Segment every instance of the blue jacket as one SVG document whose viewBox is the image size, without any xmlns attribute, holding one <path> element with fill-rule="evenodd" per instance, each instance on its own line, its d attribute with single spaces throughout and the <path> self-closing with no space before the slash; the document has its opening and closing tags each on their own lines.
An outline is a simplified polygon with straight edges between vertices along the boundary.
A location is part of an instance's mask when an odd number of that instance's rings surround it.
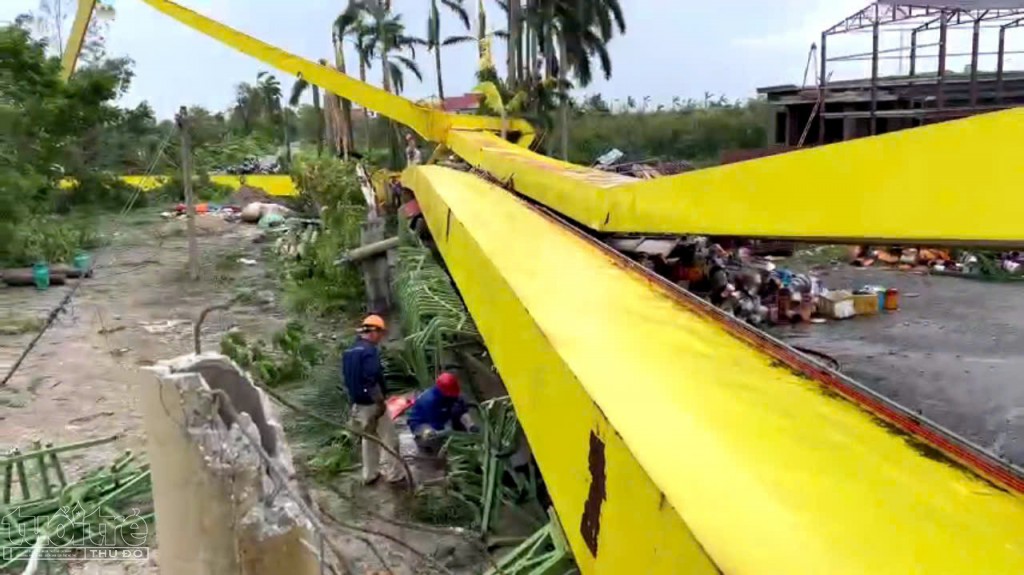
<svg viewBox="0 0 1024 575">
<path fill-rule="evenodd" d="M 353 404 L 364 405 L 373 405 L 374 401 L 371 392 L 376 388 L 380 390 L 381 396 L 386 396 L 387 391 L 384 380 L 379 351 L 377 347 L 361 337 L 343 353 L 341 361 L 341 374 L 350 400 Z"/>
<path fill-rule="evenodd" d="M 460 425 L 458 421 L 467 410 L 465 403 L 461 398 L 454 398 L 443 395 L 436 386 L 433 386 L 417 398 L 410 410 L 407 422 L 410 429 L 414 431 L 421 425 L 428 425 L 437 430 L 443 430 L 449 422 L 457 429 Z"/>
</svg>

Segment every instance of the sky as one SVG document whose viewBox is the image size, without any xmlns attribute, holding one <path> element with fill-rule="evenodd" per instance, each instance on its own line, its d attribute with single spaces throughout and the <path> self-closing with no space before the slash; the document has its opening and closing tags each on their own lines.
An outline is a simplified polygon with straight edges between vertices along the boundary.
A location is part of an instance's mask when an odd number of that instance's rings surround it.
<svg viewBox="0 0 1024 575">
<path fill-rule="evenodd" d="M 706 92 L 734 99 L 755 96 L 757 87 L 803 82 L 810 45 L 820 39 L 820 32 L 869 4 L 864 0 L 720 0 L 712 2 L 687 2 L 663 0 L 623 0 L 628 32 L 612 40 L 613 75 L 580 90 L 581 94 L 601 93 L 608 102 L 650 98 L 651 103 L 670 103 L 674 97 L 702 99 Z M 110 56 L 130 56 L 135 62 L 135 78 L 122 103 L 131 106 L 147 100 L 160 118 L 169 118 L 182 105 L 200 105 L 216 111 L 230 108 L 235 84 L 255 81 L 257 73 L 271 68 L 182 25 L 137 0 L 109 0 L 117 12 L 106 37 Z M 345 0 L 180 0 L 181 4 L 267 42 L 311 60 L 331 57 L 330 27 L 345 4 Z M 446 95 L 457 95 L 473 89 L 477 58 L 474 44 L 443 48 Z M 428 0 L 393 0 L 394 11 L 401 13 L 409 32 L 425 37 Z M 424 82 L 407 77 L 405 96 L 417 99 L 437 94 L 432 56 L 419 52 Z M 843 35 L 830 39 L 829 56 L 871 51 L 871 33 Z M 19 14 L 36 10 L 40 0 L 0 0 L 0 22 L 9 21 Z M 833 80 L 870 75 L 868 61 L 832 64 Z M 882 35 L 882 49 L 909 45 L 909 32 L 896 31 Z M 970 30 L 952 32 L 950 52 L 970 51 Z M 444 35 L 466 34 L 456 17 L 445 14 L 441 27 Z M 907 61 L 894 59 L 882 61 L 882 74 L 907 70 Z M 503 14 L 488 0 L 486 8 L 492 23 L 497 23 Z M 981 51 L 994 50 L 995 33 L 986 34 Z M 498 41 L 493 52 L 500 71 L 505 52 Z M 946 68 L 961 70 L 970 59 L 951 59 Z M 994 57 L 982 58 L 980 69 L 995 69 Z M 277 73 L 286 93 L 294 80 Z M 370 70 L 370 80 L 379 84 L 380 68 Z M 348 62 L 356 62 L 354 50 L 346 48 Z M 927 70 L 929 64 L 921 62 L 918 69 Z"/>
</svg>

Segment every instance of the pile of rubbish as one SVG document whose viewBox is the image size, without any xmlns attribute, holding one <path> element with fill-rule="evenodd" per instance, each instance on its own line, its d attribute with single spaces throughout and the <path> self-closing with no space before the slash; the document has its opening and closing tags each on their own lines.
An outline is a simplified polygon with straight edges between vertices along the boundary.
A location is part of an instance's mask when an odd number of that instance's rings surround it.
<svg viewBox="0 0 1024 575">
<path fill-rule="evenodd" d="M 855 290 L 829 290 L 816 275 L 797 273 L 778 267 L 769 257 L 756 256 L 749 246 L 729 249 L 701 235 L 676 238 L 650 238 L 622 237 L 609 239 L 609 245 L 628 255 L 645 267 L 739 319 L 756 326 L 846 319 L 859 315 L 876 315 L 884 311 L 896 311 L 899 306 L 899 291 L 879 286 L 863 286 Z"/>
<path fill-rule="evenodd" d="M 902 270 L 927 271 L 940 274 L 974 276 L 1016 276 L 1024 278 L 1024 253 L 1018 251 L 1000 252 L 976 252 L 966 251 L 954 252 L 945 249 L 931 248 L 910 248 L 898 247 L 882 248 L 856 247 L 852 253 L 851 265 L 859 267 L 886 266 Z"/>
<path fill-rule="evenodd" d="M 286 219 L 293 216 L 295 212 L 286 206 L 270 201 L 251 201 L 242 203 L 230 203 L 225 205 L 203 202 L 195 206 L 196 214 L 202 216 L 211 216 L 218 217 L 230 223 L 238 222 L 256 224 L 263 228 L 268 228 L 283 225 Z M 164 218 L 184 218 L 188 207 L 183 203 L 178 203 L 172 209 L 161 214 Z"/>
<path fill-rule="evenodd" d="M 283 171 L 278 157 L 274 155 L 258 157 L 252 156 L 247 158 L 238 164 L 221 167 L 215 167 L 212 172 L 221 173 L 246 175 L 263 174 L 277 174 Z"/>
</svg>

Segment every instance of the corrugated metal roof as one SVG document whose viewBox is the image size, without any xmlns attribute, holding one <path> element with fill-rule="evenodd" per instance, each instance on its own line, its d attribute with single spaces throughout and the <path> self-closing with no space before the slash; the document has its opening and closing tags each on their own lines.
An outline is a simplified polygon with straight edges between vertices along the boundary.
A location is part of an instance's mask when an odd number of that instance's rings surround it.
<svg viewBox="0 0 1024 575">
<path fill-rule="evenodd" d="M 1024 8 L 1024 0 L 939 0 L 937 1 L 925 2 L 921 3 L 930 7 L 943 8 L 957 8 L 966 10 L 985 9 L 1013 9 Z M 910 2 L 897 0 L 879 0 L 879 4 L 907 4 Z"/>
</svg>

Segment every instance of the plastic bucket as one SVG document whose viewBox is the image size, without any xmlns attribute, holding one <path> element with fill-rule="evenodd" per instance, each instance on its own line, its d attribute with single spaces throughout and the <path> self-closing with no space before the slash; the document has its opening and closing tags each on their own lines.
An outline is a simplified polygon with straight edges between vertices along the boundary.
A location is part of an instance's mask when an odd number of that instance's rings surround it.
<svg viewBox="0 0 1024 575">
<path fill-rule="evenodd" d="M 84 275 L 88 271 L 90 264 L 91 259 L 89 255 L 85 253 L 77 253 L 74 257 L 73 262 L 74 268 Z"/>
<path fill-rule="evenodd" d="M 38 290 L 46 290 L 50 285 L 50 272 L 48 264 L 44 262 L 38 262 L 33 265 L 33 279 Z"/>
</svg>

